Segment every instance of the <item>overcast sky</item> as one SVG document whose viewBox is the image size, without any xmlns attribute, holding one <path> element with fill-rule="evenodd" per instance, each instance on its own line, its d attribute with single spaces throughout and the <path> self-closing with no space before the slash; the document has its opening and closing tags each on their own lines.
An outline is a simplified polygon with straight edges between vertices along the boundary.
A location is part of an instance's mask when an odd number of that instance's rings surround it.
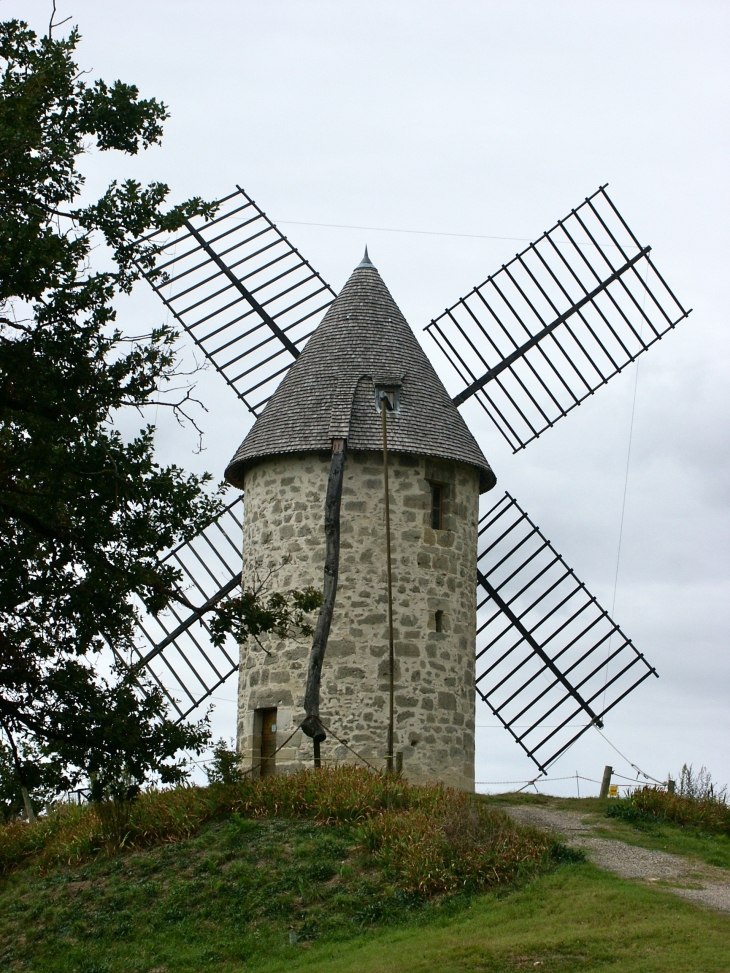
<svg viewBox="0 0 730 973">
<path fill-rule="evenodd" d="M 614 617 L 659 671 L 660 679 L 646 682 L 608 717 L 605 734 L 626 757 L 659 779 L 683 763 L 706 764 L 720 782 L 730 781 L 728 487 L 729 280 L 728 169 L 730 4 L 723 2 L 450 1 L 176 0 L 58 0 L 58 19 L 70 15 L 83 34 L 78 63 L 94 78 L 132 82 L 171 108 L 163 145 L 132 161 L 112 156 L 87 158 L 88 191 L 98 195 L 113 176 L 166 180 L 176 201 L 194 194 L 216 199 L 241 184 L 338 291 L 368 245 L 374 263 L 427 350 L 423 326 L 604 183 L 641 241 L 653 245 L 653 259 L 692 316 L 633 366 L 515 457 L 474 407 L 464 412 L 504 488 L 516 497 L 606 608 L 615 603 Z M 195 457 L 193 436 L 164 423 L 158 438 L 162 458 L 221 476 L 249 421 L 218 377 L 207 373 L 200 384 L 207 404 L 205 453 Z M 477 781 L 517 781 L 531 777 L 532 765 L 485 709 L 477 710 Z M 605 763 L 631 776 L 627 763 L 592 730 L 550 773 L 598 778 Z M 119 313 L 126 326 L 164 320 L 164 311 L 152 294 L 138 293 Z M 51 6 L 47 0 L 0 0 L 2 19 L 20 15 L 45 31 Z M 214 728 L 228 737 L 234 734 L 234 685 L 221 690 Z M 614 584 L 625 483 L 626 503 L 616 590 Z M 555 782 L 543 789 L 575 794 L 575 781 Z M 633 439 L 626 477 L 632 405 L 636 386 Z M 339 224 L 386 229 L 340 229 L 310 224 Z"/>
</svg>

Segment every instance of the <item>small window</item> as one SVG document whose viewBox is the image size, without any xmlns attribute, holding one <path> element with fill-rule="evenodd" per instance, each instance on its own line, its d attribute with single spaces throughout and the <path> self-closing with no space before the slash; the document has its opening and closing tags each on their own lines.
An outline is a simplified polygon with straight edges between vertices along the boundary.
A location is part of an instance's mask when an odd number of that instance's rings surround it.
<svg viewBox="0 0 730 973">
<path fill-rule="evenodd" d="M 443 489 L 441 485 L 437 484 L 431 484 L 431 527 L 435 530 L 442 530 Z"/>
<path fill-rule="evenodd" d="M 376 411 L 380 413 L 382 399 L 385 397 L 387 401 L 387 411 L 396 413 L 400 411 L 400 386 L 394 385 L 375 385 L 375 401 Z"/>
<path fill-rule="evenodd" d="M 443 632 L 443 610 L 435 610 L 435 630 L 438 634 Z"/>
</svg>

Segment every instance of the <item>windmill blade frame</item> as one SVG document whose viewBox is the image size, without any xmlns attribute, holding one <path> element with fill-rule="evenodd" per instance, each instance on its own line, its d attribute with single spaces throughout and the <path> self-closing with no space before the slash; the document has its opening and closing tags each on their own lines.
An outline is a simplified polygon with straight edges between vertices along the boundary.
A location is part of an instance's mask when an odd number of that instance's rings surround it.
<svg viewBox="0 0 730 973">
<path fill-rule="evenodd" d="M 682 308 L 602 187 L 572 213 L 427 327 L 465 386 L 452 400 L 458 405 L 474 395 L 516 451 L 541 434 L 690 313 Z M 476 691 L 542 772 L 633 689 L 655 672 L 508 493 L 479 520 Z M 184 231 L 167 238 L 155 233 L 146 238 L 160 248 L 155 272 L 147 277 L 154 289 L 253 415 L 258 416 L 313 332 L 312 320 L 328 308 L 336 294 L 239 186 L 211 221 L 188 221 Z M 169 553 L 183 573 L 183 592 L 196 592 L 185 611 L 175 604 L 158 618 L 146 618 L 129 660 L 146 666 L 182 721 L 239 669 L 236 650 L 212 645 L 206 615 L 241 582 L 242 496 L 200 534 Z"/>
<path fill-rule="evenodd" d="M 438 346 L 461 390 L 452 398 L 457 406 L 474 397 L 515 452 L 526 446 L 610 380 L 688 315 L 649 257 L 650 247 L 642 246 L 608 196 L 603 186 L 495 273 L 424 328 Z"/>
<path fill-rule="evenodd" d="M 478 588 L 477 665 L 476 688 L 480 697 L 542 772 L 592 726 L 601 726 L 604 715 L 655 671 L 601 606 L 513 497 L 507 492 L 479 519 Z M 575 719 L 588 720 L 575 731 Z"/>
<path fill-rule="evenodd" d="M 230 637 L 220 647 L 213 644 L 206 616 L 221 601 L 241 585 L 243 523 L 243 497 L 239 496 L 226 506 L 218 518 L 189 540 L 175 547 L 160 559 L 162 563 L 172 562 L 183 576 L 179 592 L 184 601 L 173 601 L 158 617 L 142 611 L 143 619 L 138 626 L 139 641 L 127 646 L 129 654 L 126 659 L 117 646 L 110 646 L 117 660 L 127 666 L 144 665 L 153 681 L 160 688 L 180 722 L 204 702 L 238 670 L 238 649 L 232 647 Z"/>
<path fill-rule="evenodd" d="M 312 321 L 331 304 L 336 295 L 328 284 L 239 185 L 235 192 L 218 201 L 218 213 L 212 220 L 186 220 L 184 229 L 172 235 L 159 230 L 142 239 L 158 249 L 154 273 L 142 271 L 155 292 L 253 415 L 258 416 L 284 374 L 297 357 L 314 329 Z"/>
</svg>

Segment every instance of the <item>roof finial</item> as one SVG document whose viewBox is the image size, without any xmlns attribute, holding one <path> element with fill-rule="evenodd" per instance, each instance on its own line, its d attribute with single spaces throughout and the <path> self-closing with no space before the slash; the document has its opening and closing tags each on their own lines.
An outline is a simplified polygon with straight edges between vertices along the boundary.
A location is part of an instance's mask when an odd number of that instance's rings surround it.
<svg viewBox="0 0 730 973">
<path fill-rule="evenodd" d="M 365 267 L 369 268 L 376 269 L 369 258 L 367 246 L 366 245 L 364 256 L 362 260 L 356 269 Z"/>
</svg>

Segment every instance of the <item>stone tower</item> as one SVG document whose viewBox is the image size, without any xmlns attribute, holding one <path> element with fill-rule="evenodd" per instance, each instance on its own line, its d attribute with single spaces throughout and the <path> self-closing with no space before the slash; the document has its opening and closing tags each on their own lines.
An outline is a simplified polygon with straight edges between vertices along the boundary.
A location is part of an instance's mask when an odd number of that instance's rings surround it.
<svg viewBox="0 0 730 973">
<path fill-rule="evenodd" d="M 387 414 L 395 660 L 395 751 L 402 753 L 404 775 L 413 782 L 439 781 L 468 791 L 474 788 L 474 666 L 478 496 L 496 483 L 491 469 L 407 323 L 366 253 L 231 461 L 225 478 L 245 492 L 243 588 L 265 581 L 270 590 L 286 591 L 311 585 L 321 590 L 325 555 L 324 504 L 334 440 L 347 443 L 342 485 L 339 583 L 322 675 L 321 719 L 332 731 L 321 748 L 324 762 L 358 760 L 335 736 L 380 768 L 385 764 L 389 682 L 383 449 L 379 394 L 386 391 L 395 409 Z M 261 766 L 261 772 L 289 772 L 312 764 L 312 741 L 299 730 L 285 748 L 270 756 L 304 718 L 303 701 L 311 640 L 270 638 L 241 646 L 238 715 L 238 747 L 246 766 Z"/>
</svg>

